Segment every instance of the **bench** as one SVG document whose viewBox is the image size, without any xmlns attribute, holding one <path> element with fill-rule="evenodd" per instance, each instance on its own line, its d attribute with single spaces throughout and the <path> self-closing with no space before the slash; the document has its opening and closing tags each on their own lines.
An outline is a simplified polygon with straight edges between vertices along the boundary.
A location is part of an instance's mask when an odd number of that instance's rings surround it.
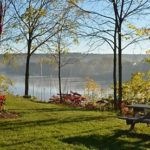
<svg viewBox="0 0 150 150">
<path fill-rule="evenodd" d="M 130 130 L 130 131 L 133 130 L 136 123 L 147 123 L 147 126 L 150 127 L 150 112 L 146 112 L 148 111 L 145 109 L 150 109 L 150 105 L 146 105 L 142 104 L 143 105 L 139 104 L 135 104 L 137 105 L 129 105 L 126 107 L 133 108 L 133 116 L 123 116 L 119 117 L 119 119 L 123 119 L 126 120 L 126 124 L 129 125 L 131 125 Z M 139 112 L 142 112 L 143 114 L 144 115 L 139 115 Z"/>
<path fill-rule="evenodd" d="M 131 125 L 130 130 L 130 131 L 133 130 L 136 123 L 147 123 L 147 126 L 150 127 L 150 119 L 148 118 L 143 117 L 139 118 L 131 117 L 119 117 L 119 119 L 123 119 L 126 120 L 126 124 L 129 125 Z"/>
</svg>

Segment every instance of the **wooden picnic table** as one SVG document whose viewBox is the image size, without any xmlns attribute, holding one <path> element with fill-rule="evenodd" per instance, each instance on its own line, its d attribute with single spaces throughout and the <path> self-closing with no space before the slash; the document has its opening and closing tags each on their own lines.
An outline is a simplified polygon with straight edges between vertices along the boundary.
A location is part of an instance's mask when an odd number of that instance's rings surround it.
<svg viewBox="0 0 150 150">
<path fill-rule="evenodd" d="M 147 114 L 147 110 L 150 109 L 150 105 L 144 104 L 136 104 L 134 105 L 126 105 L 126 107 L 131 108 L 133 108 L 133 115 L 134 117 L 138 116 L 139 111 L 140 112 L 143 112 L 145 116 Z"/>
<path fill-rule="evenodd" d="M 147 123 L 148 126 L 150 126 L 150 112 L 147 111 L 150 110 L 150 105 L 144 104 L 136 104 L 134 105 L 126 105 L 126 107 L 134 109 L 133 110 L 133 114 L 132 116 L 118 117 L 121 119 L 125 119 L 127 124 L 130 125 L 131 125 L 130 130 L 130 131 L 133 130 L 136 123 Z"/>
</svg>

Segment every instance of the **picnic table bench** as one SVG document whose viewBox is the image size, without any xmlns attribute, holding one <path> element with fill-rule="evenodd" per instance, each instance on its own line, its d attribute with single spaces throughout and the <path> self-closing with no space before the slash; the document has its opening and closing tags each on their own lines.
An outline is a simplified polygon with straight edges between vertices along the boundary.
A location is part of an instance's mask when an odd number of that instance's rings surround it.
<svg viewBox="0 0 150 150">
<path fill-rule="evenodd" d="M 136 104 L 134 105 L 126 105 L 126 107 L 134 109 L 133 110 L 133 115 L 131 116 L 123 116 L 119 117 L 119 119 L 123 119 L 126 120 L 127 125 L 131 125 L 130 130 L 131 131 L 133 130 L 136 123 L 147 123 L 148 127 L 150 127 L 150 112 L 148 112 L 148 109 L 150 109 L 150 105 L 142 104 Z"/>
</svg>

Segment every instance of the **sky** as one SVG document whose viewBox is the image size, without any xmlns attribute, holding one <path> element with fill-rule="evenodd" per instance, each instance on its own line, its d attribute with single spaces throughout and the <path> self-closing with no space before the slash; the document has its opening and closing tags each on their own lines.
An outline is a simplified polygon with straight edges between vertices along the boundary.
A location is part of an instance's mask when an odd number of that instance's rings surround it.
<svg viewBox="0 0 150 150">
<path fill-rule="evenodd" d="M 91 48 L 89 45 L 89 41 L 81 38 L 79 41 L 80 43 L 77 45 L 70 47 L 71 51 L 76 52 L 80 51 L 85 52 L 89 51 L 89 52 L 93 53 L 108 54 L 113 54 L 113 53 L 112 49 L 107 45 L 109 44 L 105 44 L 99 47 L 96 46 L 98 45 L 95 45 Z M 83 3 L 81 3 L 78 5 L 86 10 L 93 11 L 112 17 L 111 15 L 113 15 L 113 12 L 111 12 L 111 6 L 108 6 L 108 4 L 103 2 L 100 0 L 98 0 L 102 2 L 98 2 L 90 1 L 88 4 L 88 0 Z M 128 24 L 133 24 L 137 27 L 139 28 L 144 27 L 150 27 L 150 22 L 149 20 L 150 16 L 150 12 L 149 10 L 148 14 L 143 16 L 135 15 L 127 20 L 125 22 L 123 26 L 124 33 L 127 29 L 128 30 L 126 26 Z M 134 44 L 130 46 L 124 50 L 123 49 L 123 54 L 146 54 L 146 51 L 149 50 L 150 50 L 150 40 L 144 40 L 144 41 Z M 125 45 L 130 41 L 125 40 L 123 40 L 123 45 Z M 90 24 L 91 26 L 95 24 L 91 22 Z M 95 19 L 97 19 L 96 16 Z M 97 22 L 99 21 L 97 20 L 96 20 Z M 94 48 L 97 47 L 96 49 Z M 99 19 L 101 19 L 100 17 Z"/>
<path fill-rule="evenodd" d="M 95 47 L 91 48 L 90 45 L 89 47 L 85 41 L 81 40 L 78 45 L 72 45 L 74 46 L 70 47 L 70 51 L 73 52 L 91 53 L 104 54 L 113 54 L 113 52 L 111 48 L 107 45 L 104 45 L 100 47 L 97 47 L 95 50 Z M 135 44 L 131 46 L 124 50 L 123 49 L 123 54 L 146 54 L 146 51 L 149 50 L 150 50 L 150 41 L 144 41 L 142 42 L 141 42 L 137 44 Z"/>
<path fill-rule="evenodd" d="M 98 39 L 94 39 L 94 38 L 89 40 L 88 38 L 79 38 L 79 43 L 77 44 L 72 44 L 69 48 L 71 53 L 72 52 L 78 52 L 85 53 L 89 52 L 89 53 L 108 54 L 113 54 L 113 52 L 109 45 L 107 44 L 106 43 L 101 46 L 98 46 L 99 42 L 96 43 L 98 44 L 92 44 Z M 111 17 L 113 16 L 113 12 L 111 6 L 104 2 L 104 0 L 96 0 L 99 2 L 95 2 L 95 0 L 85 0 L 85 2 L 84 3 L 80 3 L 79 6 L 89 11 L 94 11 Z M 133 24 L 137 27 L 141 28 L 142 27 L 150 27 L 150 20 L 149 22 L 150 15 L 140 16 L 136 15 L 133 17 L 129 18 L 129 20 L 126 20 L 123 26 L 124 33 L 127 30 L 126 27 L 127 24 Z M 146 50 L 150 50 L 150 40 L 146 40 L 148 41 L 143 41 L 139 43 L 134 44 L 131 46 L 130 46 L 124 50 L 123 49 L 123 54 L 146 54 Z M 87 19 L 86 23 L 88 22 L 89 24 L 89 26 L 98 27 L 100 28 L 100 26 L 96 26 L 96 24 L 92 22 L 94 21 L 89 21 L 88 19 L 93 19 L 94 16 L 96 21 L 96 22 L 100 23 L 102 18 L 96 17 L 96 15 L 93 16 L 89 16 L 91 17 Z M 26 43 L 22 43 L 24 44 L 12 44 L 19 49 L 24 48 Z M 127 43 L 130 41 L 124 40 L 123 40 L 123 45 L 129 44 Z M 86 30 L 86 32 L 90 32 L 92 31 L 86 28 L 81 29 L 84 30 Z M 106 27 L 104 26 L 101 28 L 105 28 Z M 26 52 L 26 49 L 23 51 Z M 108 26 L 106 28 L 109 29 Z M 149 12 L 150 14 L 150 11 Z"/>
</svg>

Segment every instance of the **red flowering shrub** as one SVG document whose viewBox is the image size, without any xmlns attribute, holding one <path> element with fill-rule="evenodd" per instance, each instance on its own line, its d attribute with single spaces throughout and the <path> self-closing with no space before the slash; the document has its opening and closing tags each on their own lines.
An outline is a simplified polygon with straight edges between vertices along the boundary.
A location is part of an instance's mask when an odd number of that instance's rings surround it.
<svg viewBox="0 0 150 150">
<path fill-rule="evenodd" d="M 125 105 L 128 105 L 128 103 L 126 103 L 122 102 L 120 107 L 121 107 L 123 115 L 127 116 L 132 114 L 132 111 L 128 109 Z"/>
<path fill-rule="evenodd" d="M 85 100 L 86 102 L 86 98 L 85 98 L 81 95 L 79 93 L 73 92 L 71 90 L 70 94 L 62 94 L 62 98 L 63 100 L 62 104 L 65 104 L 75 106 L 82 106 L 82 104 Z M 58 96 L 59 94 L 57 96 L 53 96 L 50 100 L 49 102 L 52 103 L 57 103 L 55 104 L 60 103 L 60 97 Z"/>
<path fill-rule="evenodd" d="M 4 107 L 6 100 L 5 96 L 0 93 L 0 111 L 4 110 Z"/>
</svg>

